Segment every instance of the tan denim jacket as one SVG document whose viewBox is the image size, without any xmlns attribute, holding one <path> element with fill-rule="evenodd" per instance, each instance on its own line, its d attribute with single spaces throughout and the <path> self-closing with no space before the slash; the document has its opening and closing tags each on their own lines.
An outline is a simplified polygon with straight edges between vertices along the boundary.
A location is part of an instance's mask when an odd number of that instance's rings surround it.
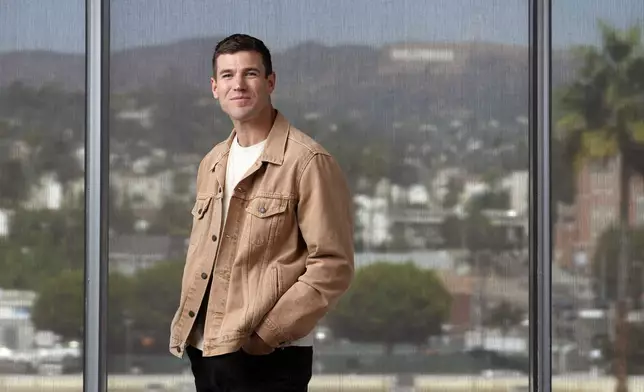
<svg viewBox="0 0 644 392">
<path fill-rule="evenodd" d="M 198 172 L 196 201 L 192 211 L 193 223 L 183 276 L 179 306 L 171 323 L 170 352 L 181 358 L 187 344 L 209 280 L 213 276 L 205 321 L 203 348 L 203 356 L 214 356 L 237 351 L 254 331 L 269 345 L 276 347 L 306 336 L 349 287 L 354 271 L 353 224 L 352 202 L 345 178 L 335 159 L 311 138 L 293 127 L 278 113 L 261 156 L 237 186 L 232 196 L 225 225 L 222 221 L 222 207 L 227 158 L 234 133 L 225 141 L 214 147 L 201 162 Z"/>
</svg>

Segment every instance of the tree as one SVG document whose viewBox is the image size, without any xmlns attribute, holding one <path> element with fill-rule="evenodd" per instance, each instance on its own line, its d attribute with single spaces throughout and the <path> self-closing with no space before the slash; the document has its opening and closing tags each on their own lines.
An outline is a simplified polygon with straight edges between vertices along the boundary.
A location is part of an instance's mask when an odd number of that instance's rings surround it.
<svg viewBox="0 0 644 392">
<path fill-rule="evenodd" d="M 473 197 L 468 204 L 468 209 L 471 214 L 476 211 L 491 210 L 506 210 L 510 208 L 510 196 L 508 191 L 502 190 L 490 190 Z"/>
<path fill-rule="evenodd" d="M 557 123 L 569 161 L 577 170 L 590 161 L 605 161 L 616 158 L 620 159 L 619 216 L 620 244 L 618 256 L 618 271 L 620 291 L 618 297 L 616 331 L 616 372 L 617 382 L 616 391 L 621 392 L 627 391 L 626 352 L 627 341 L 626 306 L 626 269 L 629 258 L 628 231 L 629 223 L 630 181 L 634 173 L 643 167 L 642 147 L 640 142 L 644 141 L 644 55 L 642 50 L 640 29 L 636 27 L 623 31 L 619 31 L 601 22 L 602 47 L 587 46 L 579 48 L 576 53 L 581 63 L 576 80 L 562 89 L 559 98 L 559 104 L 562 114 Z"/>
<path fill-rule="evenodd" d="M 183 200 L 173 197 L 169 197 L 164 200 L 161 208 L 155 212 L 152 217 L 148 233 L 154 234 L 165 235 L 180 236 L 189 237 L 191 228 L 192 216 L 190 213 L 194 200 L 189 201 Z"/>
<path fill-rule="evenodd" d="M 463 234 L 463 223 L 461 219 L 454 214 L 449 214 L 443 221 L 441 225 L 441 236 L 443 239 L 443 247 L 447 249 L 460 249 L 464 247 L 465 238 Z"/>
<path fill-rule="evenodd" d="M 84 284 L 84 273 L 82 269 L 69 269 L 63 271 L 47 280 L 43 283 L 37 292 L 37 297 L 32 310 L 32 322 L 38 330 L 52 331 L 66 341 L 76 340 L 81 342 L 83 338 L 85 305 Z M 125 326 L 123 322 L 130 296 L 130 283 L 127 277 L 113 273 L 109 276 L 108 293 L 108 341 L 113 350 L 117 352 L 123 347 L 124 330 Z"/>
<path fill-rule="evenodd" d="M 177 308 L 181 289 L 181 278 L 184 266 L 184 262 L 172 261 L 157 264 L 149 269 L 141 270 L 137 275 L 132 288 L 130 306 L 130 316 L 132 320 L 132 327 L 140 337 L 146 339 L 152 351 L 163 352 L 167 347 L 167 327 Z"/>
<path fill-rule="evenodd" d="M 58 210 L 16 210 L 11 218 L 8 237 L 0 242 L 0 268 L 3 272 L 0 276 L 0 287 L 8 289 L 16 289 L 37 290 L 43 281 L 63 270 L 82 268 L 84 257 L 84 243 L 83 239 L 84 215 L 82 208 L 65 208 Z"/>
<path fill-rule="evenodd" d="M 453 208 L 458 205 L 459 202 L 464 189 L 465 184 L 463 179 L 455 177 L 450 177 L 447 184 L 447 192 L 443 200 L 443 208 L 448 210 Z"/>
<path fill-rule="evenodd" d="M 644 374 L 644 327 L 637 322 L 630 327 L 629 336 L 629 342 L 627 350 L 627 356 L 629 364 L 628 369 L 628 374 L 635 375 L 640 375 Z M 615 365 L 615 358 L 614 347 L 607 335 L 598 335 L 593 339 L 594 346 L 602 351 L 602 357 L 598 364 L 611 366 Z"/>
<path fill-rule="evenodd" d="M 28 193 L 28 183 L 23 162 L 17 159 L 8 159 L 0 161 L 0 208 L 14 209 L 18 207 L 25 199 Z"/>
<path fill-rule="evenodd" d="M 385 262 L 379 262 L 358 269 L 352 286 L 328 317 L 329 325 L 335 336 L 342 337 L 358 342 L 378 342 L 384 344 L 390 354 L 394 344 L 400 343 L 425 344 L 430 336 L 441 335 L 442 325 L 447 321 L 451 307 L 451 296 L 434 271 L 418 268 L 413 263 L 397 264 Z"/>
<path fill-rule="evenodd" d="M 621 233 L 618 226 L 613 226 L 604 231 L 599 238 L 592 259 L 592 274 L 597 285 L 596 290 L 599 298 L 603 304 L 618 300 L 618 272 L 615 268 L 611 268 L 615 263 L 616 256 L 619 252 Z M 628 277 L 627 297 L 631 300 L 633 304 L 641 306 L 640 299 L 644 290 L 643 282 L 644 274 L 644 228 L 640 227 L 634 229 L 630 229 L 628 233 L 629 237 L 627 241 L 629 245 L 628 254 L 632 256 L 629 266 L 630 273 Z"/>
<path fill-rule="evenodd" d="M 126 194 L 121 198 L 119 198 L 117 192 L 114 187 L 110 187 L 108 199 L 109 207 L 109 221 L 110 229 L 113 233 L 124 234 L 130 234 L 135 232 L 135 225 L 137 218 L 135 210 L 132 204 L 132 198 Z"/>
<path fill-rule="evenodd" d="M 553 138 L 551 144 L 551 167 L 556 169 L 557 173 L 557 184 L 552 189 L 553 209 L 553 222 L 556 221 L 557 208 L 553 208 L 556 206 L 556 202 L 560 202 L 564 204 L 569 205 L 574 203 L 576 188 L 575 174 L 572 165 L 567 164 L 564 142 L 558 138 Z"/>
<path fill-rule="evenodd" d="M 108 317 L 107 321 L 108 329 L 108 353 L 113 354 L 124 353 L 129 347 L 129 343 L 125 341 L 132 338 L 128 334 L 128 330 L 131 322 L 132 306 L 132 294 L 135 277 L 126 276 L 119 273 L 113 272 L 109 274 L 108 285 Z"/>
<path fill-rule="evenodd" d="M 484 323 L 487 326 L 493 328 L 498 328 L 505 337 L 510 330 L 510 329 L 523 321 L 524 317 L 524 311 L 517 307 L 506 301 L 502 301 L 494 306 L 486 312 Z"/>
<path fill-rule="evenodd" d="M 466 207 L 466 216 L 461 218 L 453 214 L 446 217 L 441 226 L 441 232 L 444 242 L 443 246 L 447 248 L 466 248 L 472 253 L 484 251 L 495 252 L 502 252 L 513 248 L 517 245 L 508 239 L 507 228 L 501 225 L 495 226 L 485 212 L 487 210 L 505 210 L 509 208 L 509 195 L 507 191 L 488 191 L 471 198 Z"/>
<path fill-rule="evenodd" d="M 16 81 L 0 92 L 0 117 L 12 118 L 11 126 L 7 126 L 10 141 L 20 141 L 25 143 L 28 156 L 28 183 L 33 183 L 44 174 L 53 173 L 63 186 L 64 192 L 67 196 L 68 186 L 72 181 L 82 177 L 82 166 L 75 156 L 76 149 L 82 148 L 85 112 L 84 111 L 84 94 L 80 92 L 66 92 L 56 85 L 48 84 L 38 88 L 31 87 Z"/>
<path fill-rule="evenodd" d="M 465 235 L 465 244 L 468 250 L 473 253 L 484 251 L 501 251 L 509 245 L 505 235 L 505 231 L 501 228 L 493 226 L 489 218 L 479 209 L 472 209 L 463 221 L 463 228 Z"/>
<path fill-rule="evenodd" d="M 84 294 L 82 270 L 65 270 L 43 283 L 40 289 L 32 310 L 32 322 L 37 330 L 51 331 L 60 336 L 64 341 L 77 340 L 82 340 L 83 334 Z"/>
<path fill-rule="evenodd" d="M 460 221 L 464 237 L 461 241 L 471 253 L 486 251 L 491 252 L 501 252 L 505 250 L 512 249 L 515 245 L 508 239 L 507 228 L 503 226 L 495 226 L 486 213 L 487 210 L 506 210 L 510 207 L 508 191 L 487 191 L 470 199 L 466 207 L 466 217 Z M 449 222 L 451 226 L 450 230 L 454 232 L 454 222 Z"/>
</svg>

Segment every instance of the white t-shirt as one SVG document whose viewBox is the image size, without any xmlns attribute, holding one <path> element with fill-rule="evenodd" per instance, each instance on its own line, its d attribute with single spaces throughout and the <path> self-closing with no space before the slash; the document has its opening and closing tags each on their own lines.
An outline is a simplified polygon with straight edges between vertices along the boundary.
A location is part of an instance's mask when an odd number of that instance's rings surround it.
<svg viewBox="0 0 644 392">
<path fill-rule="evenodd" d="M 267 140 L 247 147 L 243 147 L 238 143 L 237 136 L 235 136 L 231 146 L 227 162 L 226 175 L 226 181 L 224 189 L 223 204 L 223 223 L 225 224 L 230 201 L 235 188 L 253 164 L 258 160 L 264 149 Z M 196 325 L 194 333 L 198 336 L 198 343 L 196 348 L 203 350 L 203 324 L 200 323 Z M 306 346 L 313 346 L 313 334 L 310 335 L 298 341 L 290 343 L 291 345 Z M 206 310 L 201 308 L 200 312 Z M 202 320 L 202 317 L 197 318 Z"/>
</svg>

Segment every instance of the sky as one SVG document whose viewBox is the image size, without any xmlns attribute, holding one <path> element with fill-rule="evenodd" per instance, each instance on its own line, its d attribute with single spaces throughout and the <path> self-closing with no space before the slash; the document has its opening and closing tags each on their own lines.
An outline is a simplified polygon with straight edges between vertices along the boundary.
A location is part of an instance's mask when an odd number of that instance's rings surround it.
<svg viewBox="0 0 644 392">
<path fill-rule="evenodd" d="M 528 0 L 181 0 L 112 0 L 111 7 L 112 31 L 111 44 L 113 50 L 171 42 L 194 37 L 218 37 L 235 32 L 243 32 L 258 36 L 272 49 L 280 50 L 313 39 L 324 44 L 355 43 L 379 46 L 387 43 L 409 41 L 452 41 L 475 40 L 528 45 Z M 37 49 L 83 53 L 85 41 L 84 32 L 85 0 L 0 0 L 0 52 Z M 619 27 L 625 27 L 637 23 L 644 26 L 644 0 L 553 0 L 553 45 L 557 47 L 598 42 L 596 23 L 600 18 Z"/>
</svg>

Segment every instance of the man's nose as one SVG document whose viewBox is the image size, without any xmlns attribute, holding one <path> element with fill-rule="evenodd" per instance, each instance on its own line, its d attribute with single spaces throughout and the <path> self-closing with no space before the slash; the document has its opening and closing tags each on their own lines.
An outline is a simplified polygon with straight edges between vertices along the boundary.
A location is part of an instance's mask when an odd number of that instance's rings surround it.
<svg viewBox="0 0 644 392">
<path fill-rule="evenodd" d="M 245 80 L 243 77 L 239 77 L 236 79 L 235 90 L 242 90 L 246 89 L 246 85 Z"/>
</svg>

